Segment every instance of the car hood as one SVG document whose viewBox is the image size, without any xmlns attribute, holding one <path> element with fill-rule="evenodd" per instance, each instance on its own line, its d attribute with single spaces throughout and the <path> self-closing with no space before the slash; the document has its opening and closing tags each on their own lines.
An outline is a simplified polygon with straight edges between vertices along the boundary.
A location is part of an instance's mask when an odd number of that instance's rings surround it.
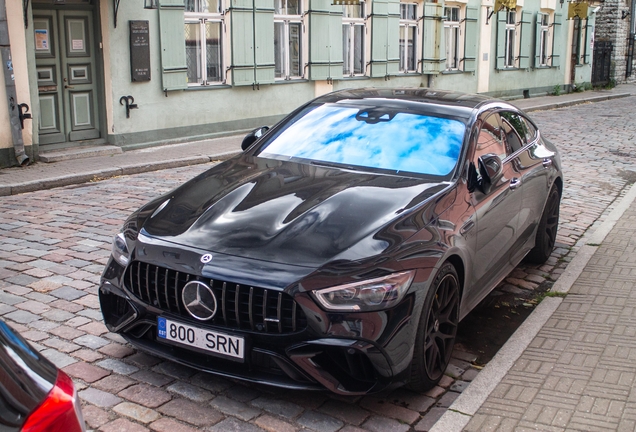
<svg viewBox="0 0 636 432">
<path fill-rule="evenodd" d="M 428 222 L 422 220 L 424 212 L 413 212 L 425 201 L 449 185 L 424 179 L 360 172 L 242 155 L 215 167 L 181 186 L 160 200 L 154 201 L 156 208 L 145 211 L 153 214 L 143 222 L 143 234 L 204 251 L 220 253 L 261 260 L 316 268 L 332 260 L 358 260 L 379 254 L 414 234 L 414 224 L 420 227 Z M 404 224 L 404 219 L 418 217 L 418 222 Z"/>
</svg>

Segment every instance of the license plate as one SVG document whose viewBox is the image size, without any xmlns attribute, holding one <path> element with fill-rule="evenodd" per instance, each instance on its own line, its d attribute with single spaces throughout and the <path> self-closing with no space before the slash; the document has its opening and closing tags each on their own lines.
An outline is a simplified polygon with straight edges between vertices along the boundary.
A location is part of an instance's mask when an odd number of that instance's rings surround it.
<svg viewBox="0 0 636 432">
<path fill-rule="evenodd" d="M 240 360 L 244 360 L 244 338 L 204 329 L 186 324 L 170 320 L 162 317 L 158 317 L 158 338 L 173 342 L 178 344 L 196 348 L 215 354 Z"/>
</svg>

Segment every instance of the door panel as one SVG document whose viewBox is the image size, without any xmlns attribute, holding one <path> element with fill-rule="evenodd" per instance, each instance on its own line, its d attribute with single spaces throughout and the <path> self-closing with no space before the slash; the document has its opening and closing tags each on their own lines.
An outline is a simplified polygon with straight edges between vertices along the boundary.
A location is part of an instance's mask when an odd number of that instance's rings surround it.
<svg viewBox="0 0 636 432">
<path fill-rule="evenodd" d="M 521 206 L 521 194 L 515 185 L 520 176 L 516 168 L 517 164 L 514 158 L 506 159 L 510 154 L 505 146 L 503 128 L 498 114 L 486 115 L 484 120 L 477 121 L 478 128 L 474 152 L 471 158 L 478 172 L 478 157 L 488 154 L 495 154 L 503 161 L 501 174 L 493 180 L 492 185 L 485 193 L 478 188 L 472 194 L 472 202 L 475 212 L 477 238 L 472 271 L 472 292 L 466 293 L 466 303 L 473 306 L 484 297 L 498 280 L 512 270 L 510 258 L 518 233 L 519 217 Z"/>
<path fill-rule="evenodd" d="M 539 151 L 542 146 L 538 141 L 536 131 L 528 121 L 515 113 L 505 112 L 501 114 L 508 144 L 512 151 L 517 152 L 517 169 L 521 175 L 521 185 L 518 189 L 522 196 L 521 208 L 519 215 L 519 231 L 517 243 L 512 256 L 513 263 L 520 261 L 527 253 L 533 244 L 532 240 L 547 197 L 549 184 L 548 171 L 544 165 L 542 156 L 547 153 Z"/>
<path fill-rule="evenodd" d="M 40 100 L 40 144 L 47 144 L 79 141 L 100 138 L 100 132 L 95 61 L 95 50 L 93 46 L 93 16 L 91 11 L 77 11 L 62 9 L 39 11 L 34 12 L 34 25 L 36 40 L 36 60 Z"/>
<path fill-rule="evenodd" d="M 40 144 L 46 144 L 66 141 L 65 134 L 61 93 L 59 63 L 57 59 L 59 52 L 58 41 L 58 21 L 54 11 L 37 11 L 34 15 L 33 24 L 35 36 L 35 45 L 36 67 L 40 101 L 39 131 L 40 139 Z"/>
<path fill-rule="evenodd" d="M 66 127 L 68 131 L 68 141 L 75 141 L 99 138 L 100 134 L 96 122 L 97 102 L 95 98 L 94 76 L 94 58 L 91 47 L 92 33 L 92 13 L 88 11 L 58 11 L 60 25 L 64 30 L 61 36 L 60 45 L 64 47 L 62 51 L 61 60 L 63 65 L 64 101 Z"/>
</svg>

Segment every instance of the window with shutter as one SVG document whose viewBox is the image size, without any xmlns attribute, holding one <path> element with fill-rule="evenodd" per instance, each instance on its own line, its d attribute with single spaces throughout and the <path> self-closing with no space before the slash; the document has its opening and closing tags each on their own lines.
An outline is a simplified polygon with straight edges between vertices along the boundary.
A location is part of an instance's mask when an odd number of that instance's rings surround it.
<svg viewBox="0 0 636 432">
<path fill-rule="evenodd" d="M 161 50 L 162 84 L 163 90 L 168 91 L 186 89 L 188 85 L 188 70 L 186 57 L 184 17 L 185 5 L 184 0 L 161 0 L 159 7 L 159 23 Z"/>
<path fill-rule="evenodd" d="M 342 31 L 343 63 L 343 77 L 361 76 L 365 74 L 365 51 L 366 19 L 365 2 L 361 1 L 359 5 L 349 5 L 343 6 Z"/>
<path fill-rule="evenodd" d="M 424 6 L 422 49 L 422 70 L 424 74 L 438 73 L 445 69 L 446 60 L 445 53 L 444 23 L 443 18 L 443 5 L 438 3 L 425 3 Z"/>
<path fill-rule="evenodd" d="M 222 63 L 223 53 L 222 40 L 223 22 L 221 2 L 216 0 L 187 0 L 185 6 L 185 41 L 188 82 L 188 86 L 204 86 L 214 84 L 220 84 L 224 82 L 224 75 Z"/>
<path fill-rule="evenodd" d="M 274 50 L 274 7 L 273 0 L 231 0 L 230 12 L 231 30 L 232 62 L 231 66 L 232 74 L 232 82 L 233 86 L 269 84 L 274 82 L 275 71 Z"/>
<path fill-rule="evenodd" d="M 274 47 L 275 69 L 275 79 L 286 80 L 302 78 L 304 71 L 302 59 L 304 53 L 302 51 L 302 0 L 275 0 L 274 23 Z"/>
<path fill-rule="evenodd" d="M 399 72 L 412 73 L 417 72 L 418 64 L 418 59 L 417 40 L 418 30 L 417 3 L 400 3 L 400 20 L 399 59 L 400 57 L 399 68 Z"/>
<path fill-rule="evenodd" d="M 342 6 L 332 5 L 332 0 L 310 0 L 309 5 L 309 79 L 314 80 L 340 79 L 343 75 L 343 39 L 342 35 L 343 21 Z"/>
<path fill-rule="evenodd" d="M 550 61 L 550 65 L 553 67 L 560 67 L 560 58 L 559 51 L 557 51 L 557 42 L 561 37 L 561 26 L 562 14 L 555 13 L 552 28 L 552 45 Z"/>
<path fill-rule="evenodd" d="M 465 72 L 473 72 L 476 70 L 477 56 L 477 41 L 479 37 L 479 29 L 478 25 L 479 9 L 475 7 L 466 7 L 465 29 L 464 40 L 464 62 L 463 66 Z"/>
<path fill-rule="evenodd" d="M 399 35 L 400 5 L 399 0 L 374 0 L 372 3 L 371 28 L 371 77 L 384 77 L 397 74 L 399 71 Z"/>
<path fill-rule="evenodd" d="M 521 16 L 521 22 L 519 34 L 519 60 L 518 64 L 520 69 L 528 69 L 530 66 L 530 58 L 533 45 L 532 30 L 532 13 L 528 11 L 521 11 L 520 18 Z"/>
</svg>

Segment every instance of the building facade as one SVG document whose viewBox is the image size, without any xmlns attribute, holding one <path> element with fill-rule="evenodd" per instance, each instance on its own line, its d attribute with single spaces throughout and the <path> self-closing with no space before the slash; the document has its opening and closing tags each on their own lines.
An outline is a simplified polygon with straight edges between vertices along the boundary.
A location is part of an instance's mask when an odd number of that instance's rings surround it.
<svg viewBox="0 0 636 432">
<path fill-rule="evenodd" d="M 555 0 L 517 0 L 515 9 L 493 12 L 493 0 L 459 0 L 440 2 L 409 0 L 367 0 L 348 5 L 336 5 L 330 0 L 2 0 L 5 5 L 12 69 L 3 68 L 4 77 L 12 75 L 18 104 L 27 103 L 33 119 L 24 119 L 21 138 L 31 161 L 37 159 L 38 153 L 64 147 L 109 144 L 127 149 L 226 135 L 273 123 L 311 98 L 335 90 L 363 87 L 432 87 L 511 98 L 547 94 L 575 83 L 590 82 L 595 15 L 593 7 L 585 20 L 567 20 L 568 3 Z M 15 132 L 9 127 L 16 110 L 0 106 L 0 166 L 17 165 Z"/>
</svg>

